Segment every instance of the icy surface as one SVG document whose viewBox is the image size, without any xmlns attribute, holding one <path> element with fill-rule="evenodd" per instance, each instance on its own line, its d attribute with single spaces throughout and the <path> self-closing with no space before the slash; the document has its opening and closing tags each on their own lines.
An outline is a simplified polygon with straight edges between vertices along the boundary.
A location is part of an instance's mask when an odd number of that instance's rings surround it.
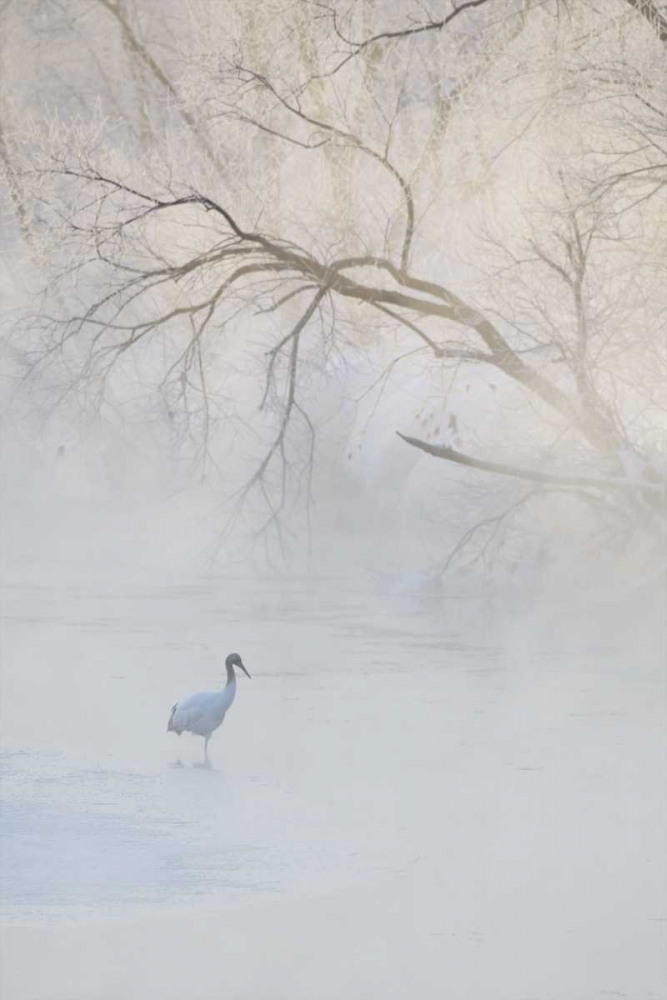
<svg viewBox="0 0 667 1000">
<path fill-rule="evenodd" d="M 666 977 L 664 654 L 638 623 L 635 631 L 618 608 L 591 606 L 585 621 L 554 602 L 529 617 L 525 607 L 454 594 L 372 593 L 340 584 L 214 579 L 183 586 L 70 582 L 8 583 L 2 594 L 2 902 L 4 922 L 0 995 L 8 1000 L 114 1000 L 118 998 L 403 998 L 467 1000 L 586 1000 L 596 998 L 662 999 Z M 165 732 L 170 706 L 183 694 L 224 683 L 224 654 L 239 650 L 254 678 L 239 677 L 237 700 L 210 745 L 211 772 L 190 767 L 202 754 L 202 740 Z"/>
</svg>

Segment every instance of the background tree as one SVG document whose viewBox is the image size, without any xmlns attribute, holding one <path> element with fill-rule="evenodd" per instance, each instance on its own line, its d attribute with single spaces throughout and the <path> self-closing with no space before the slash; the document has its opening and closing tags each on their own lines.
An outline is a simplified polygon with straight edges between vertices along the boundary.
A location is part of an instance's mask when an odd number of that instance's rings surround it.
<svg viewBox="0 0 667 1000">
<path fill-rule="evenodd" d="M 663 531 L 665 394 L 665 40 L 661 5 L 615 0 L 602 11 L 587 2 L 478 0 L 443 6 L 317 3 L 245 5 L 141 5 L 141 10 L 113 0 L 72 0 L 71 4 L 6 5 L 3 14 L 14 53 L 26 39 L 28 52 L 4 68 L 4 95 L 17 94 L 0 149 L 8 198 L 34 266 L 49 277 L 42 308 L 12 341 L 21 350 L 23 382 L 38 379 L 41 399 L 154 419 L 201 470 L 222 472 L 225 493 L 254 530 L 271 530 L 284 547 L 298 505 L 309 507 L 322 454 L 344 471 L 355 396 L 382 392 L 387 400 L 401 371 L 412 373 L 414 414 L 396 408 L 394 427 L 413 448 L 499 480 L 492 489 L 487 478 L 441 551 L 440 569 L 471 546 L 474 555 L 498 544 L 509 521 L 566 499 L 584 507 L 586 524 Z M 334 381 L 349 417 L 342 430 L 323 401 Z M 35 85 L 51 95 L 46 115 L 35 115 Z M 416 414 L 440 397 L 426 436 Z M 368 463 L 372 434 L 355 460 Z M 464 481 L 474 492 L 478 473 L 466 471 Z"/>
</svg>

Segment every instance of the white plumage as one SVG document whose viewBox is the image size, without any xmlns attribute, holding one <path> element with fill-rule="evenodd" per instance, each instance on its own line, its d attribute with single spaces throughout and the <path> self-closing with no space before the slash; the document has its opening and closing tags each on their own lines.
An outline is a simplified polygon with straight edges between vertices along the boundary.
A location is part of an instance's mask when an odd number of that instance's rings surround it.
<svg viewBox="0 0 667 1000">
<path fill-rule="evenodd" d="M 175 732 L 179 736 L 185 731 L 204 737 L 205 766 L 210 764 L 207 750 L 208 742 L 212 734 L 222 723 L 228 710 L 233 702 L 236 694 L 236 682 L 235 667 L 239 667 L 249 678 L 250 676 L 238 654 L 232 653 L 226 659 L 227 682 L 223 690 L 199 692 L 185 697 L 174 705 L 169 718 L 167 730 Z"/>
</svg>

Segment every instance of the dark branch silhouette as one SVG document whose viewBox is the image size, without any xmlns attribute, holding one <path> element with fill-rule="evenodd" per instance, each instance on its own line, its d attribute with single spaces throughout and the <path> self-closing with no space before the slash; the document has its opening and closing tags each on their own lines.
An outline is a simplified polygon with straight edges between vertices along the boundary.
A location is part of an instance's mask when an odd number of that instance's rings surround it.
<svg viewBox="0 0 667 1000">
<path fill-rule="evenodd" d="M 665 489 L 664 485 L 646 482 L 642 483 L 624 479 L 579 476 L 575 475 L 557 475 L 479 459 L 472 458 L 447 446 L 437 445 L 396 432 L 400 438 L 410 445 L 436 457 L 472 468 L 540 483 L 564 486 L 620 490 L 634 492 L 664 493 Z"/>
<path fill-rule="evenodd" d="M 486 5 L 494 0 L 465 0 L 458 5 L 453 5 L 453 10 L 442 19 L 425 21 L 411 27 L 378 33 L 362 41 L 357 41 L 344 37 L 338 25 L 336 11 L 326 5 L 320 4 L 331 14 L 335 32 L 339 39 L 352 49 L 328 72 L 317 75 L 311 79 L 321 79 L 328 78 L 339 72 L 342 68 L 368 48 L 383 41 L 398 41 L 422 34 L 441 30 L 466 11 Z"/>
<path fill-rule="evenodd" d="M 663 14 L 657 9 L 653 0 L 627 0 L 625 1 L 646 19 L 663 43 L 667 44 L 667 16 Z"/>
</svg>

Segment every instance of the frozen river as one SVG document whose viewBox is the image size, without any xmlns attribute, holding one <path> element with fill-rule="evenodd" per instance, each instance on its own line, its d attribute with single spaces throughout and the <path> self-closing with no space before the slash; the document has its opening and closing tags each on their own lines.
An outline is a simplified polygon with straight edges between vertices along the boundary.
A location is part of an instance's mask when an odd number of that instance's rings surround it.
<svg viewBox="0 0 667 1000">
<path fill-rule="evenodd" d="M 618 607 L 591 606 L 586 620 L 554 602 L 529 619 L 520 601 L 503 605 L 447 592 L 418 598 L 328 583 L 212 579 L 186 585 L 9 583 L 2 592 L 2 1000 L 228 999 L 233 1000 L 594 1000 L 663 1000 L 666 979 L 665 651 Z M 209 746 L 214 771 L 187 767 L 202 755 L 202 740 L 165 732 L 171 704 L 186 693 L 223 684 L 223 655 L 240 651 L 254 678 L 239 677 L 237 701 Z"/>
</svg>

